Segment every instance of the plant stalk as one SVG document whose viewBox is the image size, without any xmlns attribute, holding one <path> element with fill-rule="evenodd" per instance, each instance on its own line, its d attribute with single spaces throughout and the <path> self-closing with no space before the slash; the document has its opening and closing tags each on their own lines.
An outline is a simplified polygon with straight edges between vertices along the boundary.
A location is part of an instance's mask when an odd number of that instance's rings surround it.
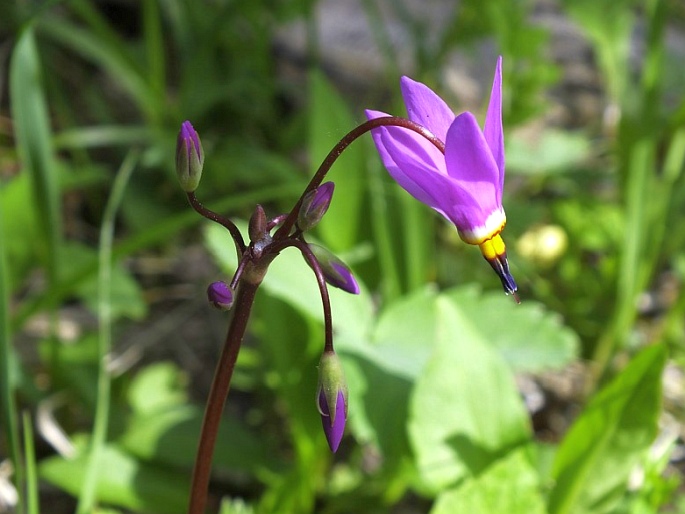
<svg viewBox="0 0 685 514">
<path fill-rule="evenodd" d="M 215 373 L 208 399 L 200 435 L 197 454 L 193 472 L 188 514 L 204 514 L 211 471 L 212 458 L 223 410 L 228 394 L 235 365 L 239 351 L 246 329 L 257 290 L 260 282 L 254 283 L 243 280 L 237 292 L 234 315 L 229 326 L 225 342 Z"/>
</svg>

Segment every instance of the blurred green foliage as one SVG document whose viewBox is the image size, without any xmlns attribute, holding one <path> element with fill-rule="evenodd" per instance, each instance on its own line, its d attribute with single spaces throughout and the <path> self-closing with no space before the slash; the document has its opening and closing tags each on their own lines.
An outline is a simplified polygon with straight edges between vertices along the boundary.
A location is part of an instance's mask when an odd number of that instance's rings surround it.
<svg viewBox="0 0 685 514">
<path fill-rule="evenodd" d="M 348 434 L 337 456 L 329 455 L 315 405 L 316 367 L 323 343 L 322 312 L 314 276 L 294 249 L 274 260 L 257 300 L 247 343 L 242 350 L 214 460 L 213 511 L 243 513 L 507 512 L 565 514 L 684 512 L 680 473 L 671 461 L 685 413 L 662 389 L 662 373 L 682 374 L 685 340 L 685 230 L 679 220 L 684 216 L 685 108 L 681 63 L 685 49 L 667 43 L 667 32 L 684 33 L 685 15 L 678 3 L 661 0 L 567 0 L 553 5 L 555 21 L 575 23 L 588 53 L 574 57 L 597 77 L 595 107 L 583 124 L 555 122 L 549 91 L 565 77 L 564 64 L 554 64 L 553 31 L 533 21 L 541 6 L 530 1 L 464 0 L 453 7 L 439 32 L 407 2 L 363 1 L 360 14 L 371 26 L 383 60 L 376 76 L 332 80 L 315 23 L 324 3 L 313 0 L 194 1 L 184 0 L 15 2 L 0 2 L 1 57 L 9 75 L 0 100 L 0 455 L 12 460 L 20 501 L 16 512 L 53 512 L 50 502 L 35 503 L 37 479 L 87 504 L 88 479 L 99 512 L 184 513 L 203 409 L 184 363 L 146 362 L 120 375 L 106 364 L 122 355 L 103 355 L 103 338 L 137 333 L 156 341 L 168 336 L 153 320 L 178 315 L 155 296 L 159 286 L 134 265 L 145 258 L 184 254 L 188 245 L 202 245 L 224 277 L 236 270 L 233 244 L 222 227 L 209 225 L 187 207 L 174 175 L 174 149 L 179 123 L 189 118 L 201 134 L 207 158 L 198 196 L 215 210 L 245 220 L 258 202 L 273 216 L 289 210 L 328 150 L 363 118 L 364 107 L 399 113 L 398 74 L 407 72 L 392 30 L 402 30 L 414 75 L 450 98 L 445 74 L 455 51 L 479 72 L 490 74 L 497 54 L 503 54 L 508 177 L 505 202 L 509 223 L 504 235 L 524 303 L 518 307 L 500 293 L 498 282 L 476 251 L 460 242 L 453 229 L 398 188 L 386 175 L 368 138 L 354 143 L 330 172 L 337 190 L 330 210 L 314 235 L 352 266 L 363 291 L 355 297 L 331 290 L 336 347 L 344 362 L 350 390 Z M 520 379 L 566 377 L 581 368 L 581 390 L 559 399 L 549 390 L 543 400 L 564 422 L 542 426 Z M 112 328 L 104 335 L 86 323 L 70 341 L 60 331 L 66 309 L 111 315 Z M 103 300 L 101 224 L 109 223 L 103 207 L 110 195 L 121 200 Z M 306 26 L 303 53 L 293 60 L 276 46 L 276 31 L 295 21 Z M 21 411 L 46 413 L 51 412 L 66 444 L 31 429 Z M 122 198 L 110 193 L 122 162 L 136 166 Z M 94 419 L 106 409 L 106 437 L 94 435 Z M 39 337 L 24 344 L 34 320 L 47 320 Z M 360 98 L 385 98 L 388 105 L 366 105 Z M 85 476 L 88 460 L 95 459 L 98 475 Z M 212 267 L 191 280 L 212 282 Z M 102 403 L 103 377 L 111 387 Z M 492 65 L 480 61 L 490 51 Z"/>
</svg>

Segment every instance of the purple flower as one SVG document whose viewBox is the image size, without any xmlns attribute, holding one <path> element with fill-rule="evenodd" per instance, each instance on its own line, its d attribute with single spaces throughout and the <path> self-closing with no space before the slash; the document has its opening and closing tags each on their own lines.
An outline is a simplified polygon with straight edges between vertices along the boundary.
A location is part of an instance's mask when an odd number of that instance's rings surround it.
<svg viewBox="0 0 685 514">
<path fill-rule="evenodd" d="M 176 156 L 176 170 L 179 181 L 184 191 L 189 192 L 195 191 L 199 184 L 203 168 L 204 160 L 204 154 L 199 136 L 189 121 L 184 121 L 181 126 L 177 139 Z"/>
<path fill-rule="evenodd" d="M 319 382 L 317 394 L 317 407 L 321 416 L 323 429 L 331 451 L 336 453 L 343 435 L 347 416 L 347 387 L 341 362 L 336 353 L 332 350 L 323 352 L 319 365 Z"/>
<path fill-rule="evenodd" d="M 395 126 L 382 126 L 371 131 L 382 160 L 390 175 L 409 193 L 441 214 L 455 225 L 462 240 L 480 247 L 484 256 L 498 274 L 506 294 L 514 294 L 518 287 L 509 271 L 504 244 L 499 234 L 507 223 L 502 203 L 505 167 L 503 131 L 502 125 L 501 56 L 497 64 L 484 126 L 482 132 L 472 112 L 465 112 L 456 116 L 443 100 L 423 84 L 402 76 L 401 89 L 410 120 L 426 128 L 445 144 L 444 154 L 430 142 L 413 131 Z M 366 110 L 368 119 L 389 116 L 383 112 Z"/>
<path fill-rule="evenodd" d="M 218 281 L 208 285 L 207 294 L 209 302 L 215 307 L 222 310 L 228 310 L 231 308 L 234 299 L 233 292 L 226 282 Z"/>
</svg>

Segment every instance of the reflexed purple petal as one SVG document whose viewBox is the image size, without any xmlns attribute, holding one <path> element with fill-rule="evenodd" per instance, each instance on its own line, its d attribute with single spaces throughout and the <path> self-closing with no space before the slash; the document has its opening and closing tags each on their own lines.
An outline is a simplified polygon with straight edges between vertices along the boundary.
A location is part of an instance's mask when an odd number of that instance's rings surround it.
<svg viewBox="0 0 685 514">
<path fill-rule="evenodd" d="M 405 152 L 401 144 L 392 143 L 392 136 L 396 135 L 404 140 L 409 136 L 408 140 L 411 145 L 421 147 L 423 137 L 416 135 L 417 140 L 411 139 L 412 132 L 406 129 L 394 127 L 383 127 L 372 130 L 372 136 L 382 161 L 391 176 L 406 190 L 419 201 L 432 206 L 436 203 L 435 199 L 416 183 L 414 176 L 429 172 L 429 168 L 437 173 L 440 165 L 444 170 L 444 156 L 436 149 L 438 155 L 431 155 L 430 164 L 420 161 L 411 168 L 416 170 L 409 175 L 406 169 L 400 166 L 390 154 L 386 146 L 386 142 L 390 141 L 389 145 L 395 154 Z M 388 115 L 378 111 L 366 110 L 367 119 L 373 119 Z"/>
<path fill-rule="evenodd" d="M 500 195 L 497 200 L 501 203 L 501 191 L 504 185 L 505 163 L 504 142 L 502 120 L 502 59 L 500 55 L 498 59 L 494 77 L 485 123 L 483 132 L 486 141 L 490 149 L 499 170 L 499 187 Z"/>
<path fill-rule="evenodd" d="M 409 130 L 394 128 L 384 129 L 381 136 L 381 141 L 388 155 L 396 164 L 396 168 L 388 170 L 392 177 L 406 190 L 419 201 L 431 207 L 445 216 L 445 205 L 449 205 L 451 201 L 452 182 L 447 175 L 444 156 L 436 149 L 441 160 L 440 162 L 434 162 L 431 154 L 430 148 L 422 144 L 416 144 L 416 140 Z M 427 143 L 433 148 L 433 144 Z"/>
<path fill-rule="evenodd" d="M 337 451 L 343 435 L 346 422 L 346 411 L 344 395 L 342 391 L 338 391 L 335 413 L 336 411 L 335 419 L 331 419 L 329 414 L 330 410 L 326 401 L 325 394 L 321 391 L 318 398 L 319 404 L 319 409 L 321 413 L 322 426 L 331 451 L 335 453 Z"/>
<path fill-rule="evenodd" d="M 501 193 L 498 168 L 474 116 L 466 111 L 457 117 L 448 132 L 445 156 L 448 173 L 456 185 L 455 189 L 458 193 L 457 200 L 461 211 L 448 211 L 448 215 L 460 230 L 470 230 L 471 228 L 484 225 L 489 215 L 501 208 Z"/>
<path fill-rule="evenodd" d="M 447 132 L 455 117 L 455 115 L 448 105 L 434 92 L 428 87 L 403 75 L 400 82 L 403 98 L 406 106 L 409 119 L 425 127 L 442 141 L 445 141 Z"/>
</svg>

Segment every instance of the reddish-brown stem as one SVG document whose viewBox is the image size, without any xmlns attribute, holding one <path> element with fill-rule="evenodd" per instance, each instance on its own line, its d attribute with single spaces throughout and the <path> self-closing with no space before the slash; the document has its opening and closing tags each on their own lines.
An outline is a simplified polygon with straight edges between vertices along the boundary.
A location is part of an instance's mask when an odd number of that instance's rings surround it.
<svg viewBox="0 0 685 514">
<path fill-rule="evenodd" d="M 301 204 L 306 194 L 320 185 L 333 164 L 346 148 L 359 137 L 369 131 L 382 126 L 394 126 L 411 130 L 425 138 L 438 148 L 443 154 L 445 150 L 444 143 L 424 127 L 405 118 L 388 116 L 373 119 L 361 124 L 345 135 L 329 153 L 322 163 L 290 213 L 274 235 L 274 239 L 282 239 L 288 236 L 297 218 Z"/>
<path fill-rule="evenodd" d="M 326 281 L 320 265 L 318 261 L 305 241 L 298 239 L 288 239 L 283 244 L 283 248 L 289 246 L 293 246 L 300 250 L 303 256 L 308 262 L 315 274 L 319 288 L 323 308 L 325 339 L 324 351 L 333 351 L 332 322 L 332 316 L 329 293 Z M 278 251 L 281 251 L 280 244 L 274 246 L 278 248 Z"/>
<path fill-rule="evenodd" d="M 198 449 L 193 472 L 188 514 L 204 514 L 211 470 L 213 452 L 224 407 L 229 390 L 232 376 L 239 351 L 245 332 L 254 300 L 259 284 L 242 281 L 237 293 L 234 312 L 220 358 L 215 373 L 208 399 L 199 440 Z"/>
<path fill-rule="evenodd" d="M 235 243 L 239 258 L 245 253 L 246 246 L 239 230 L 231 220 L 205 207 L 197 198 L 194 192 L 187 192 L 187 197 L 193 209 L 204 217 L 225 227 L 231 235 Z"/>
</svg>

